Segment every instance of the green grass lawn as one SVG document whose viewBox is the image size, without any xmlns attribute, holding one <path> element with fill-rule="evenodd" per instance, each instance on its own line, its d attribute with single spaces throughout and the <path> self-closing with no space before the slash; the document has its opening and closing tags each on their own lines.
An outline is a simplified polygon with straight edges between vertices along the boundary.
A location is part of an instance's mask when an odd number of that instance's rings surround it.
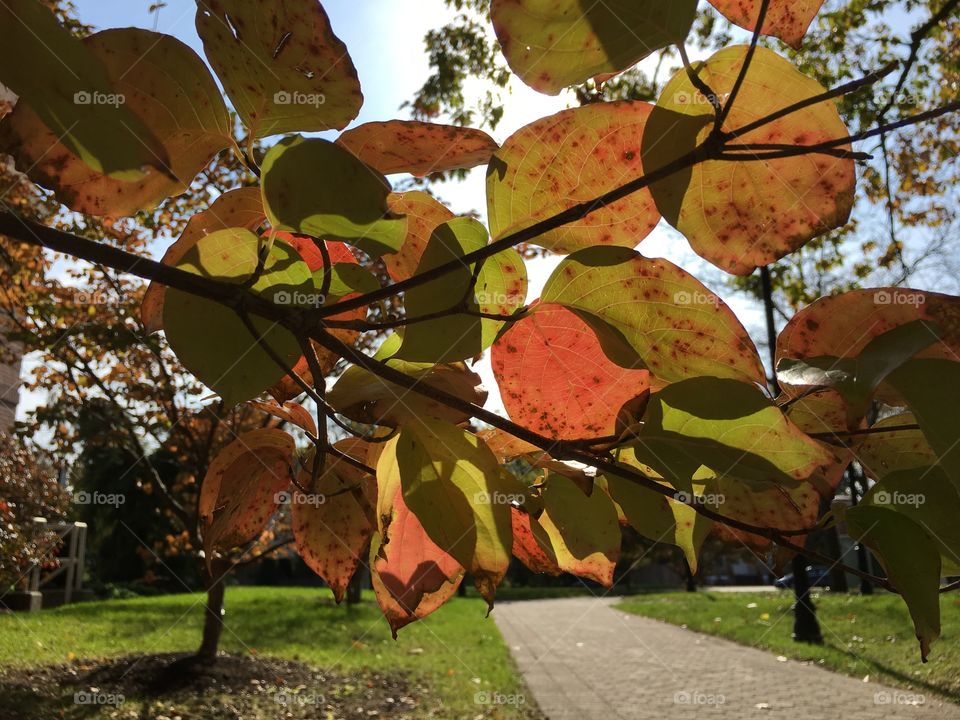
<svg viewBox="0 0 960 720">
<path fill-rule="evenodd" d="M 530 695 L 523 689 L 508 651 L 492 618 L 485 618 L 486 604 L 476 598 L 455 598 L 429 618 L 401 630 L 396 642 L 370 593 L 359 606 L 336 606 L 325 589 L 229 587 L 221 649 L 233 653 L 296 659 L 319 668 L 345 673 L 368 672 L 406 673 L 431 689 L 432 702 L 444 702 L 436 717 L 470 717 L 524 718 L 537 717 Z M 180 595 L 85 603 L 37 613 L 0 616 L 0 666 L 30 666 L 133 653 L 157 653 L 193 650 L 198 645 L 202 622 L 202 595 Z M 475 694 L 486 692 L 508 696 L 525 695 L 528 701 L 520 708 L 505 703 L 492 708 L 475 703 Z"/>
<path fill-rule="evenodd" d="M 955 701 L 960 700 L 960 601 L 955 594 L 942 596 L 942 632 L 940 640 L 934 644 L 928 662 L 922 665 L 911 621 L 903 601 L 897 596 L 885 593 L 868 596 L 822 593 L 814 597 L 825 643 L 821 646 L 794 643 L 791 638 L 793 615 L 791 610 L 793 595 L 787 592 L 767 593 L 677 592 L 628 597 L 617 608 L 770 651 L 778 655 L 813 662 L 835 671 L 862 678 L 869 675 L 871 681 L 942 695 Z"/>
</svg>

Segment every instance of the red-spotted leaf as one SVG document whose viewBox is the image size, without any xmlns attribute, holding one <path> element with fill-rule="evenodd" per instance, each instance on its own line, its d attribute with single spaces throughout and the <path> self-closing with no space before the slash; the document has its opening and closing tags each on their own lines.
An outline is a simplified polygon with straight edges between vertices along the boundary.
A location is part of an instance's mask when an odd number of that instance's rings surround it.
<svg viewBox="0 0 960 720">
<path fill-rule="evenodd" d="M 601 490 L 595 490 L 588 497 L 571 479 L 552 473 L 548 478 L 543 494 L 544 511 L 538 520 L 551 545 L 560 569 L 575 575 L 591 579 L 607 587 L 612 586 L 614 570 L 620 554 L 621 534 L 617 509 L 609 495 Z"/>
<path fill-rule="evenodd" d="M 550 539 L 540 522 L 526 511 L 513 507 L 511 511 L 513 534 L 512 554 L 532 572 L 559 576 L 564 572 L 560 567 Z"/>
<path fill-rule="evenodd" d="M 374 529 L 363 504 L 357 497 L 364 495 L 363 483 L 374 484 L 374 479 L 359 472 L 350 472 L 351 467 L 333 457 L 327 457 L 327 467 L 310 493 L 297 491 L 290 493 L 292 527 L 298 552 L 305 563 L 329 585 L 337 603 L 342 601 L 348 585 L 362 557 Z M 312 479 L 312 466 L 314 455 L 310 453 L 299 476 L 300 486 L 308 487 Z"/>
<path fill-rule="evenodd" d="M 85 154 L 78 155 L 70 145 L 60 141 L 60 131 L 45 125 L 28 104 L 22 102 L 4 120 L 0 134 L 0 145 L 16 159 L 17 166 L 37 182 L 56 191 L 57 199 L 73 210 L 93 215 L 125 216 L 154 209 L 163 199 L 186 191 L 197 174 L 220 152 L 233 143 L 229 116 L 221 95 L 204 63 L 189 46 L 170 36 L 135 28 L 104 30 L 83 40 L 86 49 L 102 63 L 112 87 L 107 97 L 84 95 L 90 102 L 120 104 L 125 114 L 132 114 L 160 144 L 153 157 L 164 170 L 148 167 L 139 179 L 112 177 L 89 165 Z M 118 146 L 124 144 L 131 130 L 117 131 L 107 122 L 101 130 L 115 133 Z"/>
<path fill-rule="evenodd" d="M 781 332 L 777 341 L 777 360 L 825 357 L 854 358 L 859 356 L 872 340 L 897 328 L 918 320 L 927 321 L 937 328 L 939 340 L 917 354 L 917 358 L 939 358 L 954 360 L 960 356 L 960 298 L 933 292 L 891 287 L 887 288 L 855 290 L 818 300 L 794 315 Z"/>
<path fill-rule="evenodd" d="M 231 228 L 241 228 L 255 232 L 266 220 L 262 204 L 259 188 L 239 188 L 225 193 L 217 198 L 207 210 L 199 212 L 191 217 L 179 239 L 168 248 L 161 260 L 166 265 L 176 265 L 190 249 L 194 247 L 200 239 L 213 232 Z M 163 329 L 163 309 L 165 293 L 165 287 L 156 282 L 150 282 L 141 304 L 141 319 L 147 333 L 157 332 Z"/>
<path fill-rule="evenodd" d="M 406 236 L 398 252 L 386 255 L 382 258 L 387 270 L 393 280 L 399 282 L 412 276 L 416 271 L 425 250 L 433 233 L 437 227 L 453 219 L 455 214 L 432 196 L 422 191 L 411 191 L 403 193 L 392 193 L 388 198 L 388 206 L 391 212 L 406 219 Z"/>
<path fill-rule="evenodd" d="M 606 358 L 594 332 L 573 312 L 558 305 L 538 305 L 533 312 L 509 326 L 493 346 L 491 357 L 493 369 L 506 410 L 513 421 L 540 434 L 560 439 L 572 439 L 603 436 L 614 432 L 618 412 L 626 402 L 649 391 L 649 373 L 645 370 L 630 370 L 619 367 Z"/>
<path fill-rule="evenodd" d="M 641 158 L 641 143 L 653 106 L 644 102 L 611 102 L 594 104 L 562 111 L 521 128 L 494 154 L 487 176 L 488 217 L 492 236 L 498 238 L 579 204 L 593 199 L 645 173 Z M 534 238 L 532 242 L 558 252 L 572 252 L 578 249 L 602 244 L 635 247 L 659 222 L 660 214 L 648 190 L 642 189 L 591 213 L 586 217 Z"/>
<path fill-rule="evenodd" d="M 782 146 L 809 146 L 849 135 L 833 101 L 823 101 L 789 114 L 738 137 L 727 146 L 725 158 L 702 162 L 653 184 L 650 189 L 662 216 L 682 233 L 697 253 L 727 272 L 745 276 L 803 246 L 806 242 L 846 223 L 852 209 L 856 179 L 853 159 L 821 154 L 763 160 L 763 155 Z M 704 141 L 713 130 L 714 108 L 692 83 L 682 68 L 664 88 L 644 133 L 643 164 L 651 172 L 679 158 Z M 799 73 L 789 61 L 760 46 L 754 56 L 722 129 L 731 132 L 767 115 L 825 92 L 819 83 Z M 737 46 L 722 50 L 696 66 L 700 76 L 722 100 L 729 97 L 744 61 L 747 47 Z"/>
<path fill-rule="evenodd" d="M 377 561 L 382 550 L 379 532 L 374 532 L 371 542 L 369 561 L 374 592 L 383 613 L 390 626 L 394 639 L 398 638 L 396 633 L 405 626 L 427 616 L 436 610 L 454 596 L 463 578 L 462 571 L 453 581 L 444 583 L 436 591 L 424 594 L 416 608 L 411 611 L 403 607 L 386 587 L 377 569 Z"/>
<path fill-rule="evenodd" d="M 486 133 L 478 129 L 416 121 L 393 120 L 385 122 L 373 122 L 362 124 L 343 133 L 337 141 L 366 164 L 384 174 L 408 173 L 421 177 L 457 169 L 465 169 L 487 164 L 499 145 Z"/>
<path fill-rule="evenodd" d="M 747 382 L 766 383 L 760 358 L 747 332 L 723 301 L 685 271 L 665 260 L 647 258 L 628 248 L 599 247 L 577 252 L 561 262 L 546 284 L 540 301 L 562 305 L 576 312 L 597 334 L 604 351 L 611 360 L 624 367 L 636 367 L 637 358 L 658 379 L 669 382 L 702 375 L 737 379 Z"/>
<path fill-rule="evenodd" d="M 240 117 L 254 137 L 293 132 L 341 129 L 357 116 L 363 100 L 357 73 L 346 47 L 333 32 L 327 14 L 318 0 L 284 0 L 280 2 L 251 2 L 247 0 L 205 0 L 197 5 L 196 26 L 208 58 Z"/>
<path fill-rule="evenodd" d="M 770 0 L 762 28 L 760 33 L 777 37 L 796 49 L 800 46 L 809 26 L 823 5 L 824 0 Z M 712 5 L 731 22 L 741 27 L 752 31 L 756 29 L 763 0 L 709 0 Z"/>
<path fill-rule="evenodd" d="M 528 85 L 542 92 L 555 95 L 564 88 L 601 75 L 608 77 L 629 68 L 659 48 L 683 42 L 691 27 L 696 11 L 696 0 L 672 0 L 668 3 L 657 0 L 608 0 L 593 3 L 580 0 L 493 0 L 490 11 L 494 27 L 503 52 L 512 70 Z"/>
<path fill-rule="evenodd" d="M 296 450 L 295 441 L 289 434 L 277 429 L 267 428 L 245 433 L 219 453 L 211 464 L 203 481 L 199 503 L 199 513 L 203 527 L 203 538 L 206 557 L 209 563 L 216 550 L 227 550 L 255 539 L 263 530 L 278 504 L 278 497 L 291 485 L 293 456 Z"/>
</svg>

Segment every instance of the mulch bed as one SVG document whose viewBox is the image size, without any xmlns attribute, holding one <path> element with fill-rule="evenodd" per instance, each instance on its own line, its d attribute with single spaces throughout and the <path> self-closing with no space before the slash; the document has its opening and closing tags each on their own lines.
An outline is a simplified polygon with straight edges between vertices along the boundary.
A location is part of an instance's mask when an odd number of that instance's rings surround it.
<svg viewBox="0 0 960 720">
<path fill-rule="evenodd" d="M 129 718 L 161 720 L 228 720 L 294 719 L 353 720 L 377 718 L 396 720 L 414 718 L 430 691 L 404 674 L 363 673 L 351 677 L 323 671 L 295 661 L 255 656 L 221 655 L 213 665 L 196 664 L 187 654 L 157 654 L 72 662 L 31 668 L 0 668 L 0 720 L 31 720 L 97 718 Z"/>
</svg>

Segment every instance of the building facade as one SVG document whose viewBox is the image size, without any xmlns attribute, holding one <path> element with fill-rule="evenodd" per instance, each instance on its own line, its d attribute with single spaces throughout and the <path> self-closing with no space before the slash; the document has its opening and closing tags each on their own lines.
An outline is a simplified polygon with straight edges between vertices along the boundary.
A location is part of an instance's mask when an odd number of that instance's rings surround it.
<svg viewBox="0 0 960 720">
<path fill-rule="evenodd" d="M 14 423 L 16 411 L 19 400 L 21 361 L 20 349 L 7 347 L 0 356 L 10 356 L 0 361 L 0 431 L 9 430 Z"/>
</svg>

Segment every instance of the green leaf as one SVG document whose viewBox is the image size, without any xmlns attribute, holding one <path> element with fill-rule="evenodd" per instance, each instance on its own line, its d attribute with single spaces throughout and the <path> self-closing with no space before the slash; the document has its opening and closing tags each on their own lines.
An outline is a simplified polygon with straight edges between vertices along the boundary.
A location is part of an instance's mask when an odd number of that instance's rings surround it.
<svg viewBox="0 0 960 720">
<path fill-rule="evenodd" d="M 162 258 L 164 264 L 173 265 L 180 261 L 188 250 L 196 245 L 199 240 L 212 232 L 234 228 L 242 228 L 254 232 L 266 221 L 259 189 L 254 187 L 245 187 L 229 191 L 219 196 L 208 208 L 191 216 L 181 236 L 167 249 Z M 163 311 L 166 287 L 151 281 L 141 303 L 141 319 L 148 333 L 158 332 L 163 329 Z"/>
<path fill-rule="evenodd" d="M 725 304 L 697 280 L 680 268 L 665 260 L 647 258 L 628 248 L 598 247 L 577 252 L 562 261 L 546 283 L 541 302 L 559 304 L 574 310 L 597 334 L 606 355 L 622 367 L 637 367 L 637 359 L 659 379 L 668 382 L 701 375 L 709 375 L 765 384 L 766 380 L 759 356 L 747 332 Z"/>
<path fill-rule="evenodd" d="M 127 216 L 154 209 L 162 200 L 187 191 L 197 174 L 220 152 L 233 144 L 230 119 L 220 91 L 200 57 L 186 44 L 170 36 L 132 27 L 99 32 L 83 40 L 84 51 L 102 64 L 111 88 L 107 97 L 89 92 L 90 105 L 78 105 L 80 115 L 64 114 L 60 119 L 86 138 L 92 135 L 121 149 L 135 142 L 139 154 L 148 151 L 148 160 L 139 162 L 133 175 L 111 176 L 85 154 L 93 151 L 92 145 L 82 152 L 67 140 L 62 141 L 55 125 L 48 126 L 29 103 L 20 103 L 2 123 L 0 146 L 15 157 L 18 166 L 36 182 L 55 191 L 58 199 L 71 209 L 91 215 Z M 70 75 L 58 62 L 54 70 L 62 76 Z M 31 76 L 31 82 L 43 83 Z"/>
<path fill-rule="evenodd" d="M 163 314 L 164 324 L 169 342 L 184 366 L 223 398 L 228 407 L 258 395 L 284 376 L 284 371 L 263 349 L 232 308 L 172 288 L 167 290 Z M 223 282 L 244 284 L 256 270 L 260 240 L 256 235 L 242 228 L 214 232 L 200 239 L 176 264 L 179 269 Z M 317 292 L 308 268 L 295 251 L 283 242 L 275 241 L 267 258 L 263 274 L 250 290 L 278 304 L 289 304 L 299 298 L 310 298 Z M 252 322 L 260 336 L 289 366 L 293 366 L 302 354 L 299 343 L 291 333 L 275 322 L 252 316 Z"/>
<path fill-rule="evenodd" d="M 159 141 L 141 120 L 119 97 L 121 90 L 114 87 L 94 41 L 80 41 L 60 25 L 53 13 L 38 0 L 8 0 L 0 6 L 0 28 L 4 41 L 0 47 L 0 82 L 20 96 L 18 107 L 28 106 L 37 120 L 76 157 L 92 170 L 112 178 L 129 182 L 140 180 L 145 175 L 145 165 L 164 171 L 170 162 Z"/>
<path fill-rule="evenodd" d="M 375 257 L 400 250 L 406 230 L 406 220 L 391 218 L 387 203 L 390 187 L 382 176 L 366 166 L 345 149 L 321 139 L 294 136 L 280 141 L 267 152 L 262 165 L 262 185 L 264 205 L 271 223 L 277 229 L 306 234 L 315 237 L 332 237 L 353 245 Z"/>
<path fill-rule="evenodd" d="M 357 116 L 363 101 L 356 70 L 345 46 L 333 32 L 326 14 L 319 0 L 286 0 L 268 3 L 245 0 L 205 0 L 197 5 L 196 26 L 208 58 L 239 115 L 255 138 L 284 133 L 341 129 Z"/>
<path fill-rule="evenodd" d="M 957 409 L 960 405 L 960 363 L 941 359 L 913 359 L 890 375 L 890 382 L 902 395 L 919 423 L 925 437 L 937 455 L 937 463 L 960 490 L 960 425 L 957 421 Z"/>
<path fill-rule="evenodd" d="M 638 456 L 678 489 L 686 489 L 691 481 L 702 475 L 703 466 L 717 476 L 733 478 L 746 482 L 783 484 L 789 487 L 833 465 L 837 460 L 830 453 L 800 430 L 756 386 L 729 379 L 700 377 L 671 384 L 651 396 L 636 445 Z"/>
<path fill-rule="evenodd" d="M 444 551 L 458 561 L 473 578 L 479 591 L 492 607 L 496 588 L 506 573 L 512 545 L 512 528 L 509 499 L 519 494 L 518 485 L 508 482 L 508 476 L 501 473 L 496 458 L 478 437 L 451 424 L 427 419 L 420 419 L 403 426 L 395 447 L 405 503 L 415 514 L 431 539 Z"/>
<path fill-rule="evenodd" d="M 560 569 L 578 576 L 591 579 L 606 587 L 612 586 L 615 567 L 620 555 L 621 534 L 616 506 L 606 492 L 596 489 L 587 497 L 571 479 L 552 472 L 547 478 L 542 498 L 544 511 L 539 518 L 539 522 L 550 544 Z"/>
<path fill-rule="evenodd" d="M 863 500 L 865 504 L 895 511 L 912 520 L 926 531 L 937 545 L 942 558 L 942 575 L 960 575 L 960 525 L 957 521 L 960 516 L 960 494 L 940 466 L 929 466 L 891 472 L 872 488 Z"/>
<path fill-rule="evenodd" d="M 850 536 L 862 542 L 876 554 L 890 581 L 905 600 L 913 620 L 921 651 L 921 658 L 925 662 L 932 642 L 940 636 L 939 582 L 941 575 L 941 561 L 938 548 L 927 532 L 910 519 L 893 510 L 869 505 L 861 505 L 846 511 L 845 516 Z"/>
<path fill-rule="evenodd" d="M 486 165 L 499 146 L 487 133 L 477 129 L 417 121 L 392 120 L 385 122 L 373 122 L 362 124 L 343 133 L 336 141 L 369 166 L 384 174 L 409 173 L 419 177 L 460 169 L 467 169 L 480 165 Z"/>
<path fill-rule="evenodd" d="M 743 151 L 744 159 L 716 159 L 704 161 L 653 184 L 650 190 L 663 217 L 687 238 L 695 252 L 723 270 L 744 276 L 802 247 L 806 242 L 846 223 L 853 206 L 856 177 L 854 160 L 822 154 L 773 159 L 757 159 L 768 150 L 754 148 Z M 644 133 L 643 162 L 647 172 L 666 166 L 705 141 L 713 131 L 714 108 L 707 98 L 694 86 L 685 70 L 681 68 L 664 88 Z M 758 47 L 722 129 L 728 132 L 747 126 L 752 121 L 825 92 L 819 83 L 799 73 L 790 62 L 764 47 Z M 804 108 L 740 136 L 726 145 L 728 155 L 736 145 L 813 145 L 849 135 L 833 101 L 825 101 Z M 746 45 L 723 49 L 704 62 L 693 67 L 722 103 L 730 96 L 747 52 Z"/>
<path fill-rule="evenodd" d="M 505 322 L 460 312 L 407 325 L 403 333 L 403 342 L 395 357 L 412 361 L 447 362 L 472 358 L 492 345 Z M 477 283 L 465 306 L 470 312 L 508 316 L 524 305 L 527 288 L 526 266 L 517 251 L 508 249 L 486 259 L 479 273 Z M 486 246 L 489 238 L 483 225 L 472 218 L 464 217 L 451 220 L 435 229 L 419 263 L 417 274 L 425 272 Z M 408 319 L 455 308 L 471 282 L 475 267 L 471 264 L 409 290 L 405 295 L 405 309 Z"/>
<path fill-rule="evenodd" d="M 593 77 L 617 73 L 627 69 L 660 48 L 685 41 L 696 12 L 696 0 L 671 0 L 670 4 L 655 0 L 607 0 L 600 2 L 585 0 L 493 0 L 490 11 L 494 27 L 503 52 L 511 68 L 525 83 L 542 92 L 555 95 L 568 86 L 581 83 Z"/>
<path fill-rule="evenodd" d="M 643 174 L 640 149 L 645 126 L 654 106 L 644 102 L 612 102 L 593 104 L 566 110 L 534 122 L 514 133 L 494 155 L 487 172 L 487 205 L 491 234 L 497 239 L 582 203 L 590 201 Z M 651 232 L 661 218 L 648 189 L 642 189 L 591 213 L 586 217 L 534 238 L 533 243 L 563 253 L 602 244 L 634 247 Z"/>
</svg>

